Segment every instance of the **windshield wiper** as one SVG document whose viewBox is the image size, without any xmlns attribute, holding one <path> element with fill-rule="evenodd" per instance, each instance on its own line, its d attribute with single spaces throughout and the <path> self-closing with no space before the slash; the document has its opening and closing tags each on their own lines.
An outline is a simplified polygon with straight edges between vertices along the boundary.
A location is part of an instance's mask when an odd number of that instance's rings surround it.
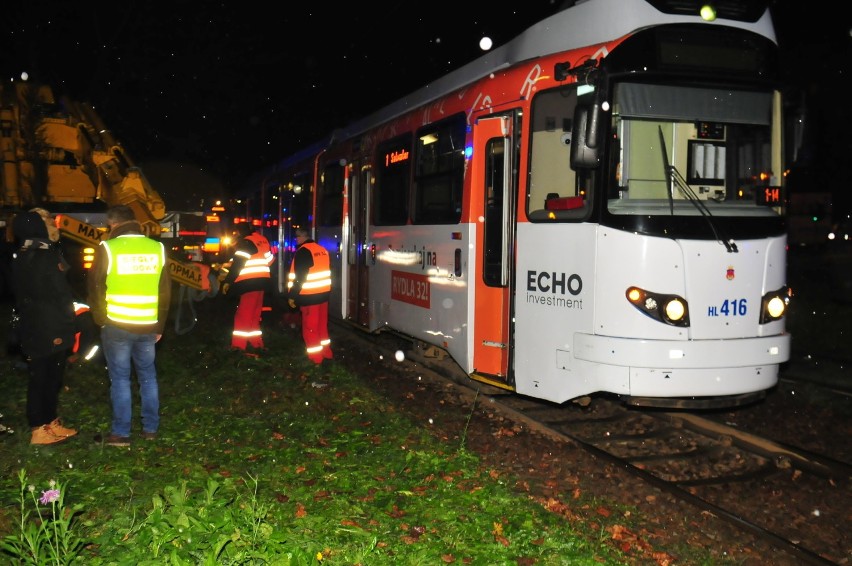
<svg viewBox="0 0 852 566">
<path fill-rule="evenodd" d="M 667 153 L 667 149 L 663 132 L 661 126 L 659 126 L 659 135 L 665 174 L 666 176 L 666 185 L 668 198 L 670 209 L 670 215 L 674 216 L 673 205 L 674 207 L 673 194 L 673 185 L 674 179 L 672 171 L 672 167 L 669 162 Z"/>
<path fill-rule="evenodd" d="M 668 196 L 670 208 L 670 213 L 674 215 L 673 208 L 674 204 L 673 195 L 674 186 L 676 186 L 681 194 L 697 209 L 707 222 L 716 239 L 721 242 L 729 253 L 738 253 L 738 248 L 736 242 L 732 239 L 721 234 L 712 217 L 712 214 L 701 199 L 694 192 L 675 166 L 669 163 L 664 135 L 661 126 L 659 128 L 659 134 L 665 170 Z"/>
</svg>

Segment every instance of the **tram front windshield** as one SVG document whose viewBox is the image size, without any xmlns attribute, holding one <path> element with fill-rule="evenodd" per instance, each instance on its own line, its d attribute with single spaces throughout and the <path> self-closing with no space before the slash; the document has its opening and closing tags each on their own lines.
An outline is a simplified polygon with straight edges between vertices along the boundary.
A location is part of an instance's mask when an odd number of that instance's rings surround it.
<svg viewBox="0 0 852 566">
<path fill-rule="evenodd" d="M 780 191 L 781 159 L 781 98 L 778 92 L 637 83 L 619 83 L 613 90 L 610 158 L 607 167 L 607 209 L 610 217 L 640 215 L 646 218 L 659 216 L 678 217 L 702 216 L 759 218 L 778 217 L 782 212 Z"/>
</svg>

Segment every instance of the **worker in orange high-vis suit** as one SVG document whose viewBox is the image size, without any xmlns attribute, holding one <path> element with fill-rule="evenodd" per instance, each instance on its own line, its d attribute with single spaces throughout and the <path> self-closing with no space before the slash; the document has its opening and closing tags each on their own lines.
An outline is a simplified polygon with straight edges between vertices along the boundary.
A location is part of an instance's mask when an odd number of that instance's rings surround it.
<svg viewBox="0 0 852 566">
<path fill-rule="evenodd" d="M 295 231 L 296 240 L 298 247 L 293 258 L 288 276 L 288 303 L 291 308 L 299 308 L 301 312 L 302 326 L 302 334 L 309 359 L 318 365 L 333 358 L 328 331 L 328 302 L 331 290 L 331 276 L 329 255 L 326 249 L 310 238 L 308 229 L 299 227 Z"/>
<path fill-rule="evenodd" d="M 258 350 L 264 350 L 261 322 L 265 292 L 269 289 L 271 281 L 271 266 L 275 258 L 271 252 L 270 243 L 262 234 L 254 231 L 249 223 L 241 223 L 237 227 L 240 238 L 236 245 L 233 256 L 228 264 L 222 268 L 223 277 L 221 288 L 223 294 L 240 297 L 234 318 L 234 325 L 231 340 L 231 348 L 256 357 L 257 352 L 248 352 L 247 348 Z"/>
<path fill-rule="evenodd" d="M 75 340 L 68 362 L 73 363 L 80 361 L 90 361 L 96 356 L 100 348 L 97 342 L 98 329 L 94 323 L 89 305 L 79 302 L 74 302 L 76 327 Z"/>
</svg>

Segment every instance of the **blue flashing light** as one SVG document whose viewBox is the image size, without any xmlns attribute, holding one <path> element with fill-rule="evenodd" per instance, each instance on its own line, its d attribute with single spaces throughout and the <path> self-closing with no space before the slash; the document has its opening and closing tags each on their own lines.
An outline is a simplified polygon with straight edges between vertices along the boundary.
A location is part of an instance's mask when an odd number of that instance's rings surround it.
<svg viewBox="0 0 852 566">
<path fill-rule="evenodd" d="M 473 151 L 473 147 L 471 146 L 466 146 L 464 151 L 465 159 L 470 159 L 472 156 Z"/>
</svg>

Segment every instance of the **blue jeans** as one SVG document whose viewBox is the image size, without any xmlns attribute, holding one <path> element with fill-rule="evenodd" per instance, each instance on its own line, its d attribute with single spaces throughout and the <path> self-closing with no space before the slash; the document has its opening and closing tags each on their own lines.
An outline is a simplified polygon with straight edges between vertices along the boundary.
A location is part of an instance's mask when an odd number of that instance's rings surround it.
<svg viewBox="0 0 852 566">
<path fill-rule="evenodd" d="M 143 432 L 157 433 L 159 425 L 159 405 L 157 375 L 155 366 L 156 344 L 156 333 L 136 334 L 111 325 L 105 325 L 101 330 L 101 342 L 111 384 L 110 390 L 113 413 L 111 429 L 112 434 L 123 437 L 130 437 L 132 410 L 131 379 L 131 361 L 136 373 L 141 401 L 141 415 Z"/>
</svg>

